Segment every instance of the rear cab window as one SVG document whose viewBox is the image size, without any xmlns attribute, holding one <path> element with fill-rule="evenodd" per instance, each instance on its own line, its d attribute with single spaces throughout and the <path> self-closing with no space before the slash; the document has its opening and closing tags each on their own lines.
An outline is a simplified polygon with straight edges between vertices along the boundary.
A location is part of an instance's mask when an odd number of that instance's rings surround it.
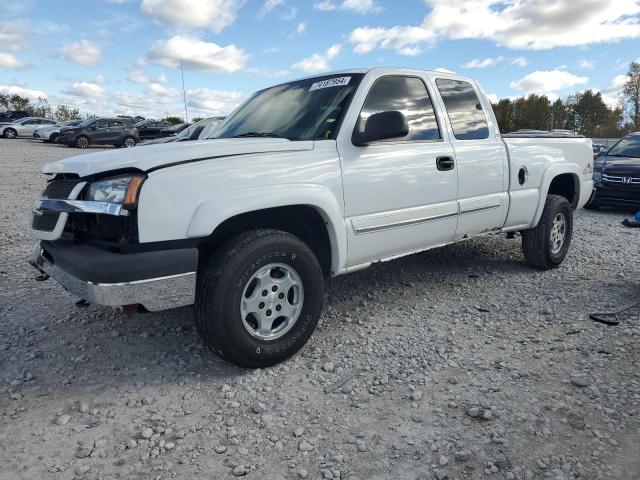
<svg viewBox="0 0 640 480">
<path fill-rule="evenodd" d="M 486 116 L 479 99 L 474 88 L 470 83 L 460 80 L 436 78 L 436 84 L 444 103 L 447 114 L 451 124 L 454 136 L 458 140 L 468 140 L 485 139 L 489 137 L 489 130 Z"/>
</svg>

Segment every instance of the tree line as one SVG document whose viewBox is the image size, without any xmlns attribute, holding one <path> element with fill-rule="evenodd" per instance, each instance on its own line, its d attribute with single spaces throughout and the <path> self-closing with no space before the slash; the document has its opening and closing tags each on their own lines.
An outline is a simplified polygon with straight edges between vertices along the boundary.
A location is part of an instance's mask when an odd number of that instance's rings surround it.
<svg viewBox="0 0 640 480">
<path fill-rule="evenodd" d="M 628 78 L 622 90 L 616 106 L 611 108 L 603 101 L 601 93 L 588 90 L 576 93 L 565 98 L 552 101 L 545 95 L 531 95 L 513 100 L 503 99 L 492 105 L 501 131 L 508 132 L 524 129 L 535 129 L 540 130 L 563 129 L 573 131 L 588 137 L 618 138 L 632 131 L 640 131 L 640 63 L 632 62 L 629 67 Z"/>
<path fill-rule="evenodd" d="M 577 132 L 585 136 L 597 138 L 602 137 L 618 138 L 632 131 L 640 131 L 640 62 L 631 62 L 628 72 L 628 78 L 622 89 L 617 105 L 611 108 L 604 102 L 600 93 L 587 90 L 573 94 L 563 99 L 550 100 L 547 96 L 534 94 L 512 100 L 507 98 L 499 100 L 497 104 L 492 104 L 501 132 L 510 132 L 522 129 L 535 129 L 540 130 L 563 129 Z M 0 93 L 0 110 L 14 110 L 25 111 L 31 116 L 51 118 L 60 121 L 64 121 L 83 118 L 79 109 L 63 104 L 52 107 L 45 98 L 34 100 L 15 94 Z M 181 117 L 166 117 L 172 123 L 179 123 L 183 121 Z"/>
</svg>

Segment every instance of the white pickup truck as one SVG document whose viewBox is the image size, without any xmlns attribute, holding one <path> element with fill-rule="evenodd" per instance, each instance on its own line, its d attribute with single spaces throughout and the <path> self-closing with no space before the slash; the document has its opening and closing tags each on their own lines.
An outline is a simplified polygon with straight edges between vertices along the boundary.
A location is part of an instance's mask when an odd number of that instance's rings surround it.
<svg viewBox="0 0 640 480">
<path fill-rule="evenodd" d="M 566 256 L 572 234 L 572 211 L 586 203 L 593 191 L 591 140 L 577 136 L 548 133 L 500 135 L 490 102 L 473 79 L 434 71 L 377 68 L 346 70 L 285 83 L 255 93 L 230 115 L 210 140 L 100 152 L 73 157 L 43 166 L 43 172 L 51 177 L 33 209 L 31 235 L 41 241 L 31 260 L 42 278 L 52 277 L 69 291 L 91 303 L 121 308 L 125 311 L 152 311 L 194 304 L 195 320 L 204 342 L 230 362 L 252 368 L 272 365 L 294 354 L 305 344 L 316 326 L 322 306 L 324 277 L 340 275 L 383 261 L 490 232 L 521 232 L 525 259 L 537 269 L 556 268 Z"/>
</svg>

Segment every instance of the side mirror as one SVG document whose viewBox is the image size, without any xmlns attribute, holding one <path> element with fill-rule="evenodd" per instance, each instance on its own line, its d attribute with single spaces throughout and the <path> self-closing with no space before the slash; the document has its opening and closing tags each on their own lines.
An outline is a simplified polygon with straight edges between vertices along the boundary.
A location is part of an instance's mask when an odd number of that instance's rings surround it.
<svg viewBox="0 0 640 480">
<path fill-rule="evenodd" d="M 352 138 L 353 144 L 357 146 L 365 146 L 372 142 L 388 139 L 404 137 L 408 135 L 409 131 L 408 123 L 406 117 L 399 111 L 387 111 L 374 114 L 367 118 L 363 132 L 354 131 Z"/>
</svg>

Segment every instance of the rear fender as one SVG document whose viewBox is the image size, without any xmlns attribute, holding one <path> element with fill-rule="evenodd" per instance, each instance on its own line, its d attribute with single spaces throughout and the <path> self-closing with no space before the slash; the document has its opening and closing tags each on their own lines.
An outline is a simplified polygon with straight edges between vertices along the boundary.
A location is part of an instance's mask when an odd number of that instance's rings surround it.
<svg viewBox="0 0 640 480">
<path fill-rule="evenodd" d="M 553 179 L 559 175 L 568 173 L 572 175 L 574 179 L 574 183 L 577 197 L 580 198 L 580 189 L 581 187 L 580 178 L 583 174 L 576 164 L 568 163 L 564 163 L 560 164 L 555 164 L 546 169 L 543 174 L 540 189 L 540 194 L 536 211 L 531 227 L 532 228 L 536 227 L 542 215 L 546 201 L 546 198 L 550 188 Z"/>
</svg>

